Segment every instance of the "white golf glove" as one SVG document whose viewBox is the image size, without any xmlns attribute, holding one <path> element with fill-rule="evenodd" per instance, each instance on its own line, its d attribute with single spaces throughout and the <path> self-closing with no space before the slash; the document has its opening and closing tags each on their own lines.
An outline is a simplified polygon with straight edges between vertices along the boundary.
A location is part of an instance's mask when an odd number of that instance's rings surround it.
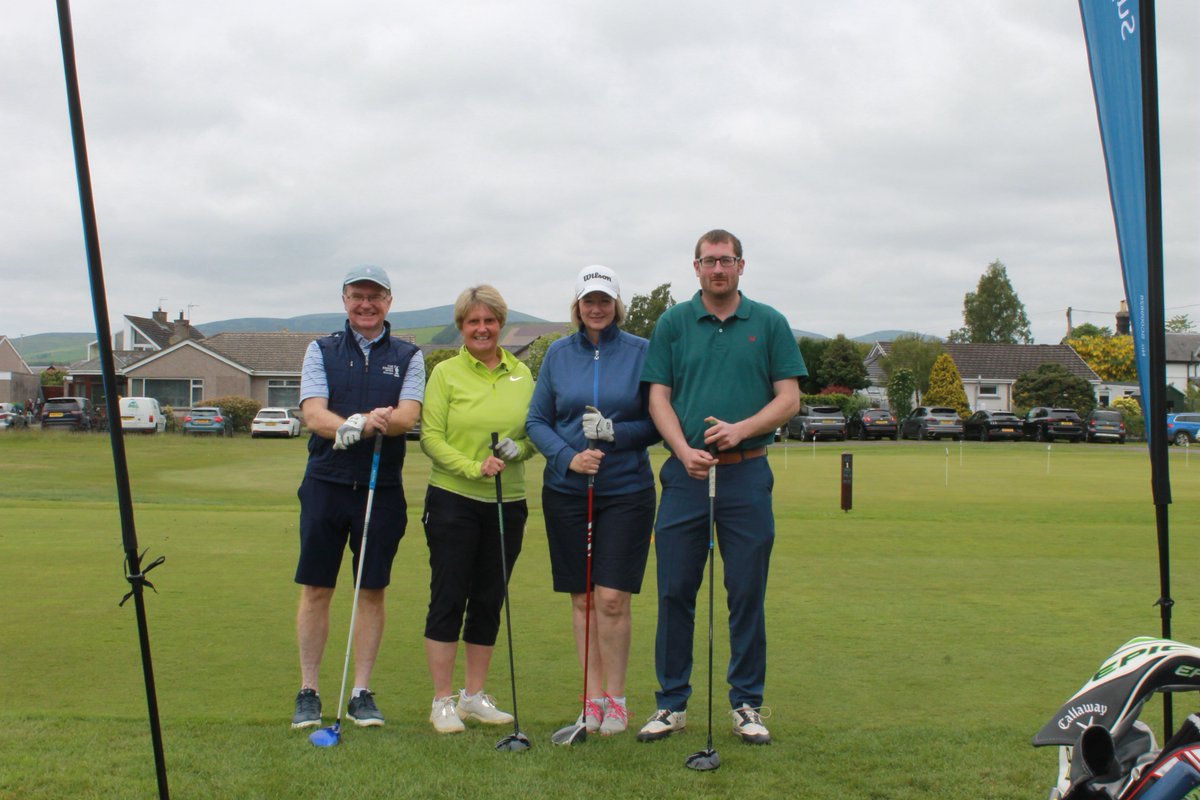
<svg viewBox="0 0 1200 800">
<path fill-rule="evenodd" d="M 505 461 L 511 461 L 519 458 L 519 449 L 515 442 L 508 436 L 498 442 L 493 449 L 496 456 Z"/>
<path fill-rule="evenodd" d="M 354 414 L 345 421 L 336 431 L 333 449 L 338 450 L 345 450 L 360 441 L 367 418 L 361 414 Z"/>
<path fill-rule="evenodd" d="M 582 425 L 585 437 L 590 441 L 601 440 L 614 442 L 613 424 L 612 420 L 604 417 L 595 407 L 585 405 L 585 412 L 582 418 Z"/>
</svg>

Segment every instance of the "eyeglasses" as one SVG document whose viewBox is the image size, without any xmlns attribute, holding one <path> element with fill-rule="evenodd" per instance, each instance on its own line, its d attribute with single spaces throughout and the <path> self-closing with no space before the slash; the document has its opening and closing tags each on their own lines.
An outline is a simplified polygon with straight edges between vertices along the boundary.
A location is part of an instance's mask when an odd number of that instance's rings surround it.
<svg viewBox="0 0 1200 800">
<path fill-rule="evenodd" d="M 363 294 L 355 292 L 343 294 L 345 300 L 355 304 L 366 302 L 373 304 L 377 304 L 381 303 L 389 298 L 390 294 L 381 293 Z"/>
<path fill-rule="evenodd" d="M 728 268 L 734 266 L 740 259 L 734 256 L 710 257 L 701 258 L 697 260 L 700 265 L 706 268 L 713 268 L 719 262 L 724 267 Z"/>
</svg>

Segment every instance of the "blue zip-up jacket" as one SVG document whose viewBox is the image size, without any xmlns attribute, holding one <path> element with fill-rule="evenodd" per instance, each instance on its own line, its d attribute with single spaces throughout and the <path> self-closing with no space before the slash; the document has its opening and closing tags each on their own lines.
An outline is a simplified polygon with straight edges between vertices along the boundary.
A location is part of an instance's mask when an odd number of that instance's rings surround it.
<svg viewBox="0 0 1200 800">
<path fill-rule="evenodd" d="M 581 424 L 585 406 L 592 405 L 614 423 L 614 442 L 596 441 L 596 448 L 606 452 L 593 484 L 597 495 L 620 495 L 655 487 L 647 448 L 661 439 L 651 419 L 648 404 L 648 387 L 639 380 L 649 341 L 620 330 L 615 323 L 602 331 L 598 345 L 594 347 L 584 330 L 553 342 L 546 351 L 534 390 L 526 425 L 529 437 L 546 459 L 544 486 L 563 494 L 586 495 L 587 476 L 568 470 L 571 459 L 588 447 Z"/>
<path fill-rule="evenodd" d="M 386 323 L 384 335 L 370 347 L 370 359 L 365 358 L 347 321 L 344 331 L 316 340 L 321 350 L 329 390 L 328 409 L 344 417 L 369 409 L 397 405 L 409 362 L 418 349 L 414 344 L 390 338 L 390 324 Z M 313 434 L 308 443 L 309 455 L 305 476 L 342 484 L 368 484 L 373 456 L 374 439 L 365 439 L 345 451 L 333 450 L 333 441 Z M 401 472 L 406 450 L 405 436 L 386 436 L 383 440 L 377 486 L 401 485 Z"/>
</svg>

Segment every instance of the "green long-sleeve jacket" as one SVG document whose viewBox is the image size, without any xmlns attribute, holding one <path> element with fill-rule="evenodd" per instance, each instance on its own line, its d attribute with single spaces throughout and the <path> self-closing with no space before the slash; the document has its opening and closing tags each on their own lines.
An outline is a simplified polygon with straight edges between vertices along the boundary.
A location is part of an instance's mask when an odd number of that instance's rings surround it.
<svg viewBox="0 0 1200 800">
<path fill-rule="evenodd" d="M 491 452 L 491 433 L 496 432 L 500 439 L 512 438 L 520 450 L 518 460 L 508 463 L 501 476 L 504 500 L 519 500 L 525 497 L 524 462 L 536 452 L 526 433 L 525 424 L 534 384 L 530 369 L 507 351 L 501 350 L 501 364 L 491 371 L 463 347 L 457 356 L 440 363 L 432 370 L 427 381 L 421 421 L 421 448 L 433 461 L 429 484 L 466 497 L 494 502 L 496 497 L 494 477 L 482 477 L 481 465 Z"/>
</svg>

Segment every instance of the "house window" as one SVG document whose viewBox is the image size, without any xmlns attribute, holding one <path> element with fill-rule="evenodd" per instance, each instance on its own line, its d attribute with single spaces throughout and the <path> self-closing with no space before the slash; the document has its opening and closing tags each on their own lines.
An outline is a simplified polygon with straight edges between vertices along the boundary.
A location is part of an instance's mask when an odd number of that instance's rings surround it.
<svg viewBox="0 0 1200 800">
<path fill-rule="evenodd" d="M 999 392 L 998 385 L 994 384 L 979 384 L 978 395 L 982 397 L 999 397 Z"/>
<path fill-rule="evenodd" d="M 159 401 L 160 405 L 176 408 L 189 408 L 202 402 L 204 395 L 204 383 L 202 379 L 131 379 L 130 384 L 130 395 L 152 397 Z"/>
<path fill-rule="evenodd" d="M 267 392 L 267 405 L 272 407 L 295 408 L 299 405 L 300 379 L 268 379 Z"/>
</svg>

